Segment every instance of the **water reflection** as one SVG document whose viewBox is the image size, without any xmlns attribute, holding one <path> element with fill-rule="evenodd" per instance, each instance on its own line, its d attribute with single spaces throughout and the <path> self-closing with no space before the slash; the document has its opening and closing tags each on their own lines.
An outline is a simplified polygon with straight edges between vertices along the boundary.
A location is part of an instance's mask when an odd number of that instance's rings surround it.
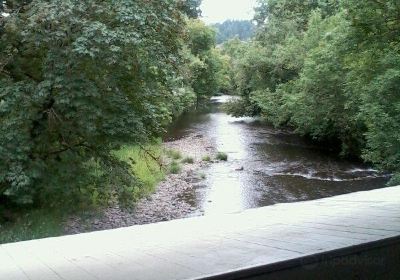
<svg viewBox="0 0 400 280">
<path fill-rule="evenodd" d="M 385 186 L 388 178 L 361 164 L 343 160 L 333 156 L 327 152 L 306 142 L 301 138 L 288 131 L 276 129 L 254 118 L 235 118 L 227 115 L 219 110 L 219 105 L 230 97 L 223 96 L 212 99 L 212 103 L 210 107 L 186 115 L 176 122 L 169 130 L 168 139 L 176 139 L 194 133 L 205 135 L 212 139 L 218 151 L 222 151 L 228 154 L 229 158 L 228 162 L 213 164 L 206 172 L 206 188 L 197 189 L 195 195 L 198 203 L 202 205 L 205 215 L 237 212 L 244 209 L 265 206 L 277 203 L 314 199 L 363 190 L 368 190 Z"/>
</svg>

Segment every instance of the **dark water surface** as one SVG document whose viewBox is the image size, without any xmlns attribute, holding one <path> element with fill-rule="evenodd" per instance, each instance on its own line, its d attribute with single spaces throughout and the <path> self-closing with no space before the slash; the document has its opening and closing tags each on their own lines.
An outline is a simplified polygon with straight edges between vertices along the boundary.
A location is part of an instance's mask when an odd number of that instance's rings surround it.
<svg viewBox="0 0 400 280">
<path fill-rule="evenodd" d="M 224 96 L 213 98 L 209 108 L 185 114 L 171 127 L 167 136 L 167 140 L 178 139 L 193 133 L 200 134 L 211 138 L 218 150 L 227 153 L 229 157 L 228 162 L 215 163 L 209 168 L 203 171 L 206 175 L 204 186 L 185 196 L 194 206 L 199 206 L 205 215 L 237 212 L 245 209 L 265 206 L 277 203 L 291 202 L 315 199 L 347 193 L 384 187 L 388 180 L 387 176 L 382 175 L 365 165 L 341 159 L 331 154 L 321 147 L 314 146 L 292 132 L 274 128 L 254 118 L 235 118 L 227 115 L 220 110 L 220 104 L 227 101 L 229 97 Z"/>
</svg>

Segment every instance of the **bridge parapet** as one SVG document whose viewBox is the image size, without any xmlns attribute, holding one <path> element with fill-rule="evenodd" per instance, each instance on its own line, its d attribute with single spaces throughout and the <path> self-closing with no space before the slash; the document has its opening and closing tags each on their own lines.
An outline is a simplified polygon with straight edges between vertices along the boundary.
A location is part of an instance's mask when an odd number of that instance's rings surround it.
<svg viewBox="0 0 400 280">
<path fill-rule="evenodd" d="M 227 215 L 192 218 L 161 223 L 69 236 L 1 245 L 0 250 L 0 279 L 61 279 L 65 280 L 80 279 L 158 279 L 267 279 L 295 279 L 336 279 L 340 278 L 349 279 L 356 274 L 361 279 L 368 279 L 381 276 L 385 279 L 399 279 L 400 269 L 400 186 L 349 194 L 318 200 L 288 204 L 281 204 Z"/>
</svg>

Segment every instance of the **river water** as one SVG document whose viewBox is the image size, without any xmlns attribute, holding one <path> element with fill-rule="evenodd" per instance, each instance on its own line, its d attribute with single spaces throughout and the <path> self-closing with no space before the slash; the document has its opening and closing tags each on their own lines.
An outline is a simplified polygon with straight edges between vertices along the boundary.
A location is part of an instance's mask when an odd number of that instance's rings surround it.
<svg viewBox="0 0 400 280">
<path fill-rule="evenodd" d="M 169 130 L 167 140 L 177 139 L 195 133 L 211 139 L 217 150 L 228 154 L 228 161 L 213 164 L 208 168 L 202 171 L 206 176 L 205 183 L 183 197 L 195 207 L 199 208 L 202 214 L 207 215 L 239 212 L 245 209 L 265 206 L 274 204 L 317 199 L 346 193 L 385 187 L 389 177 L 380 174 L 371 168 L 360 163 L 343 160 L 333 154 L 328 152 L 326 148 L 316 146 L 287 130 L 277 129 L 255 118 L 235 118 L 223 113 L 219 106 L 230 98 L 226 96 L 212 98 L 210 106 L 204 109 L 188 113 L 181 117 Z"/>
</svg>

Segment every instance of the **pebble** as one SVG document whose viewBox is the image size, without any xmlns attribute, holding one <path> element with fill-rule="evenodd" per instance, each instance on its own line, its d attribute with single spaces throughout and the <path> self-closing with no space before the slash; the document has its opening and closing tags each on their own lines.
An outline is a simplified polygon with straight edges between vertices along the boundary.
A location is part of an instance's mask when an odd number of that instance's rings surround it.
<svg viewBox="0 0 400 280">
<path fill-rule="evenodd" d="M 206 154 L 210 154 L 210 150 L 215 151 L 211 141 L 202 135 L 197 134 L 171 142 L 164 143 L 165 148 L 170 149 L 179 150 L 183 155 L 193 157 L 196 163 L 184 165 L 183 169 L 181 173 L 168 175 L 164 181 L 159 184 L 156 192 L 148 197 L 144 198 L 137 203 L 133 211 L 123 209 L 117 205 L 113 205 L 105 209 L 100 217 L 94 215 L 83 219 L 79 217 L 72 217 L 65 223 L 65 234 L 71 234 L 124 227 L 128 226 L 160 222 L 183 218 L 195 215 L 204 215 L 204 210 L 197 206 L 193 205 L 193 201 L 185 201 L 184 197 L 194 196 L 190 192 L 194 192 L 196 188 L 206 188 L 207 184 L 201 183 L 205 180 L 198 176 L 199 169 L 209 166 L 210 163 L 204 163 L 201 158 Z"/>
</svg>

